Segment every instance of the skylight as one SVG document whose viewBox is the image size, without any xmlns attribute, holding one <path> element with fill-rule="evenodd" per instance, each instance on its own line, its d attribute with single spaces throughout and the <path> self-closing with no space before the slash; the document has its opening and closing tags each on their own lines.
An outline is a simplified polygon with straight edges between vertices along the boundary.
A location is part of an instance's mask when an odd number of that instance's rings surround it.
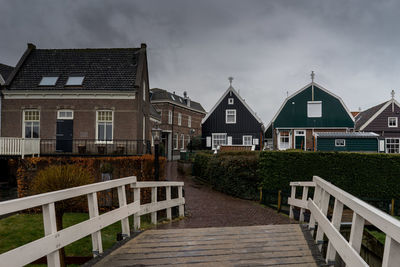
<svg viewBox="0 0 400 267">
<path fill-rule="evenodd" d="M 68 86 L 78 86 L 82 85 L 84 78 L 84 76 L 70 76 L 67 81 L 66 84 Z"/>
<path fill-rule="evenodd" d="M 175 97 L 171 94 L 171 98 L 175 101 Z"/>
<path fill-rule="evenodd" d="M 58 79 L 58 76 L 46 76 L 48 77 L 44 76 L 46 77 L 42 77 L 41 82 L 40 80 L 39 86 L 55 86 L 56 83 Z"/>
</svg>

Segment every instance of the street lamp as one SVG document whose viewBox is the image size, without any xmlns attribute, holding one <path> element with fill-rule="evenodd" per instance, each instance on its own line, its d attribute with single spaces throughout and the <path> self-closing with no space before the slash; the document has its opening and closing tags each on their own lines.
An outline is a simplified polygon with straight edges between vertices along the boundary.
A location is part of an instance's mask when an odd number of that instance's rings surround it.
<svg viewBox="0 0 400 267">
<path fill-rule="evenodd" d="M 193 136 L 195 132 L 195 129 L 190 129 L 190 152 L 192 155 L 192 150 L 193 146 L 192 144 L 193 140 L 192 142 L 193 139 Z"/>
<path fill-rule="evenodd" d="M 154 157 L 155 155 L 154 162 L 154 169 L 155 167 L 154 175 L 155 181 L 158 181 L 159 179 L 159 143 L 161 139 L 161 135 L 162 129 L 160 129 L 158 125 L 155 125 L 155 128 L 152 128 L 152 134 L 154 142 Z"/>
</svg>

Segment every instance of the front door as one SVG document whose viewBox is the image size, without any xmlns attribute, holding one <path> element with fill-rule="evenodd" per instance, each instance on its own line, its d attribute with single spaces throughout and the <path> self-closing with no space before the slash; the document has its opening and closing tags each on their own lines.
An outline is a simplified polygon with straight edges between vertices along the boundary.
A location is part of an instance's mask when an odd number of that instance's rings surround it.
<svg viewBox="0 0 400 267">
<path fill-rule="evenodd" d="M 66 120 L 59 119 L 57 120 L 56 135 L 56 151 L 59 152 L 72 152 L 73 131 L 73 120 Z"/>
<path fill-rule="evenodd" d="M 295 133 L 295 149 L 299 149 L 304 150 L 306 149 L 305 144 L 305 131 L 301 130 L 296 130 Z"/>
</svg>

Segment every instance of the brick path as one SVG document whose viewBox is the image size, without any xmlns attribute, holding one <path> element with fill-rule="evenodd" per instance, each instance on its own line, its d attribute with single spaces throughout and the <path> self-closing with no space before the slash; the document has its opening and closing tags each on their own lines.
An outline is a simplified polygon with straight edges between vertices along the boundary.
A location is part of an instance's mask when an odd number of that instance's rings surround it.
<svg viewBox="0 0 400 267">
<path fill-rule="evenodd" d="M 215 191 L 208 186 L 203 184 L 191 177 L 186 177 L 182 176 L 177 173 L 177 162 L 168 162 L 166 168 L 167 176 L 168 180 L 185 182 L 185 190 L 186 210 L 187 218 L 176 222 L 160 225 L 156 228 L 162 229 L 175 228 L 189 228 L 212 227 L 237 226 L 263 225 L 272 224 L 286 224 L 290 223 L 290 219 L 269 208 L 263 207 L 256 202 L 235 198 L 219 192 Z"/>
</svg>

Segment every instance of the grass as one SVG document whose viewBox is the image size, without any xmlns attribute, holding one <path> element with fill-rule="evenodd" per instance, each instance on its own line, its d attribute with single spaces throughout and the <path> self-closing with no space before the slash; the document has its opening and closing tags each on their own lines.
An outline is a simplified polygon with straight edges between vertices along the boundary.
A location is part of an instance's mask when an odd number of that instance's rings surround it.
<svg viewBox="0 0 400 267">
<path fill-rule="evenodd" d="M 17 214 L 0 220 L 0 254 L 38 239 L 44 236 L 43 221 L 42 214 Z M 69 256 L 92 256 L 92 245 L 90 236 L 87 236 L 65 247 L 66 255 Z M 121 232 L 121 222 L 117 222 L 101 230 L 104 251 L 109 248 L 116 242 L 116 237 L 117 233 Z M 63 217 L 64 228 L 68 227 L 86 220 L 89 218 L 88 213 L 66 213 Z M 148 217 L 142 216 L 141 228 L 144 229 L 150 228 L 152 225 L 149 221 Z M 130 225 L 133 225 L 132 220 L 132 216 L 129 217 Z"/>
</svg>

